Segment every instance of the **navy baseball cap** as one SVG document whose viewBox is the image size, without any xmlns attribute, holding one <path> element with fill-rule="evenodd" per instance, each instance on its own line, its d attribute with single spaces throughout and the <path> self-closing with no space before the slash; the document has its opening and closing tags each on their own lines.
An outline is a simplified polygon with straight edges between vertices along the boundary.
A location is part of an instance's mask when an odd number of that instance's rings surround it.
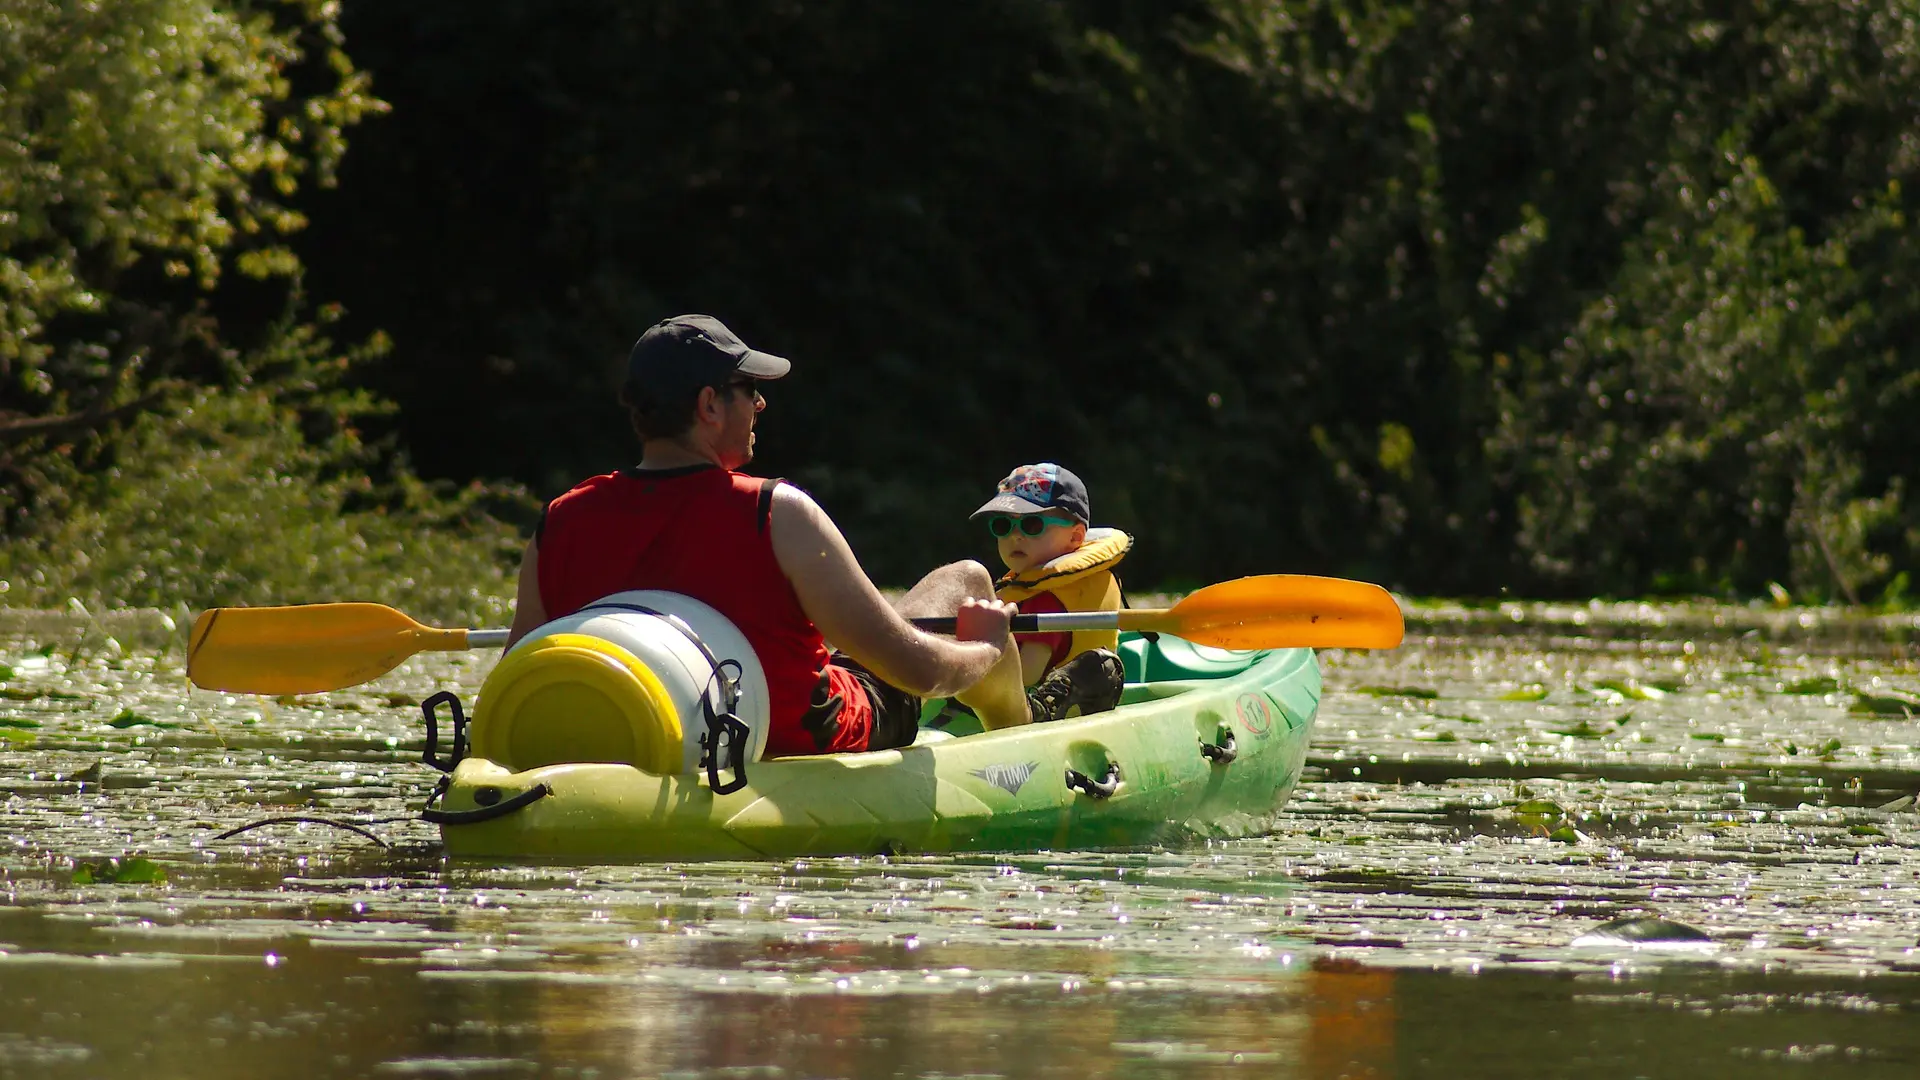
<svg viewBox="0 0 1920 1080">
<path fill-rule="evenodd" d="M 1055 463 L 1043 462 L 1017 468 L 997 484 L 997 494 L 972 514 L 970 519 L 993 513 L 1024 515 L 1062 510 L 1084 526 L 1091 524 L 1090 503 L 1086 487 L 1074 473 Z"/>
<path fill-rule="evenodd" d="M 750 348 L 718 319 L 706 315 L 690 314 L 672 317 L 653 325 L 639 338 L 630 351 L 626 384 L 629 390 L 664 398 L 695 394 L 703 386 L 718 386 L 735 373 L 768 380 L 781 378 L 791 370 L 790 360 Z"/>
</svg>

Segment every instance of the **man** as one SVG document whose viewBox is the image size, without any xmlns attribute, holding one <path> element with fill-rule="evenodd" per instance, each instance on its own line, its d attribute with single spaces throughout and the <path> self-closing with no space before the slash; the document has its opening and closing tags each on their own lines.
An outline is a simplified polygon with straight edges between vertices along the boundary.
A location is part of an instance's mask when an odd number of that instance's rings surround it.
<svg viewBox="0 0 1920 1080">
<path fill-rule="evenodd" d="M 752 644 L 769 683 L 769 756 L 892 748 L 913 742 L 923 696 L 956 696 L 993 728 L 1028 723 L 1031 713 L 1008 623 L 1014 607 L 996 601 L 991 574 L 976 561 L 937 568 L 913 588 L 895 609 L 881 596 L 826 513 L 803 490 L 736 472 L 752 458 L 763 383 L 786 376 L 791 362 L 750 348 L 715 318 L 685 314 L 652 326 L 633 347 L 621 398 L 643 447 L 639 466 L 587 480 L 550 503 L 523 556 L 509 646 L 545 621 L 572 613 L 608 594 L 631 589 L 665 589 L 700 599 L 731 619 Z M 922 633 L 906 620 L 923 615 L 958 616 L 953 639 Z M 1081 700 L 1065 684 L 1054 688 L 1059 713 Z M 1102 687 L 1091 701 L 1109 699 L 1118 687 Z M 830 657 L 825 638 L 840 650 Z"/>
</svg>

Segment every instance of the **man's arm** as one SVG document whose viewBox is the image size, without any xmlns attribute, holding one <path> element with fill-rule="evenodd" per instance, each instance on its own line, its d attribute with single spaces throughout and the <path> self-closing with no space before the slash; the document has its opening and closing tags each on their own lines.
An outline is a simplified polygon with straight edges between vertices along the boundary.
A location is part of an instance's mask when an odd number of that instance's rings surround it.
<svg viewBox="0 0 1920 1080">
<path fill-rule="evenodd" d="M 530 539 L 524 551 L 519 571 L 514 615 L 505 647 L 510 648 L 526 634 L 547 621 L 538 586 L 538 539 Z"/>
<path fill-rule="evenodd" d="M 893 686 L 922 697 L 947 696 L 973 685 L 985 676 L 1014 643 L 1008 625 L 1010 606 L 991 601 L 964 605 L 958 641 L 927 634 L 916 629 L 890 606 L 861 568 L 840 530 L 809 495 L 788 484 L 775 489 L 771 518 L 771 539 L 776 559 L 792 585 L 804 612 L 833 644 Z"/>
</svg>

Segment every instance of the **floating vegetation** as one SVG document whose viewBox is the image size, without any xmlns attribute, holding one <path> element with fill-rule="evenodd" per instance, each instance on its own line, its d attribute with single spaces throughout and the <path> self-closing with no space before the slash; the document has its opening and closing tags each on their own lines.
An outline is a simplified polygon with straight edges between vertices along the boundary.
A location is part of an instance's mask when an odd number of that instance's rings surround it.
<svg viewBox="0 0 1920 1080">
<path fill-rule="evenodd" d="M 168 875 L 159 864 L 142 857 L 112 858 L 98 863 L 83 863 L 78 865 L 71 876 L 72 883 L 78 885 L 105 884 L 165 884 Z"/>
<path fill-rule="evenodd" d="M 158 728 L 175 729 L 183 726 L 177 723 L 162 722 L 135 712 L 129 708 L 124 708 L 108 721 L 109 726 L 120 729 L 125 729 L 137 726 L 150 726 Z"/>
<path fill-rule="evenodd" d="M 1597 739 L 1605 737 L 1608 732 L 1592 727 L 1584 718 L 1571 728 L 1561 729 L 1554 729 L 1553 733 L 1568 737 L 1584 739 Z"/>
<path fill-rule="evenodd" d="M 1645 684 L 1629 679 L 1608 678 L 1599 680 L 1594 684 L 1596 689 L 1611 691 L 1631 700 L 1648 701 L 1658 700 L 1665 697 L 1669 691 L 1650 684 Z"/>
<path fill-rule="evenodd" d="M 1363 686 L 1355 688 L 1354 692 L 1375 697 L 1399 697 L 1428 700 L 1436 699 L 1440 696 L 1437 691 L 1428 688 L 1405 686 Z"/>
<path fill-rule="evenodd" d="M 1840 685 L 1838 680 L 1830 676 L 1821 676 L 1801 679 L 1784 685 L 1780 688 L 1780 693 L 1794 695 L 1823 695 L 1839 691 Z"/>
<path fill-rule="evenodd" d="M 1906 718 L 1911 718 L 1920 711 L 1920 698 L 1898 693 L 1881 693 L 1877 694 L 1857 693 L 1850 711 L 1857 714 Z"/>
<path fill-rule="evenodd" d="M 0 699 L 19 701 L 54 700 L 70 701 L 83 700 L 83 695 L 75 693 L 46 689 L 11 687 L 0 687 Z"/>
<path fill-rule="evenodd" d="M 1550 693 L 1546 687 L 1536 684 L 1530 684 L 1501 695 L 1499 700 L 1521 702 L 1536 702 L 1545 700 Z"/>
</svg>

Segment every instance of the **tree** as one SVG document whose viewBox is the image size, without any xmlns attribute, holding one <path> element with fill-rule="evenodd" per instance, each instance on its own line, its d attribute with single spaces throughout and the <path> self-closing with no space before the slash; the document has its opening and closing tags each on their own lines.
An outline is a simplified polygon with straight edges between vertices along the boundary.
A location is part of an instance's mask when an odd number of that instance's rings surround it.
<svg viewBox="0 0 1920 1080">
<path fill-rule="evenodd" d="M 293 368 L 269 369 L 264 358 L 291 354 L 265 347 L 298 299 L 299 262 L 287 242 L 307 221 L 289 201 L 302 183 L 331 184 L 349 126 L 381 108 L 341 49 L 336 4 L 319 0 L 116 0 L 110 3 L 14 0 L 0 8 L 0 378 L 0 479 L 17 508 L 28 503 L 49 455 L 66 460 L 105 452 L 126 423 L 204 385 L 237 385 L 263 376 L 311 385 L 329 359 L 301 352 Z"/>
</svg>

